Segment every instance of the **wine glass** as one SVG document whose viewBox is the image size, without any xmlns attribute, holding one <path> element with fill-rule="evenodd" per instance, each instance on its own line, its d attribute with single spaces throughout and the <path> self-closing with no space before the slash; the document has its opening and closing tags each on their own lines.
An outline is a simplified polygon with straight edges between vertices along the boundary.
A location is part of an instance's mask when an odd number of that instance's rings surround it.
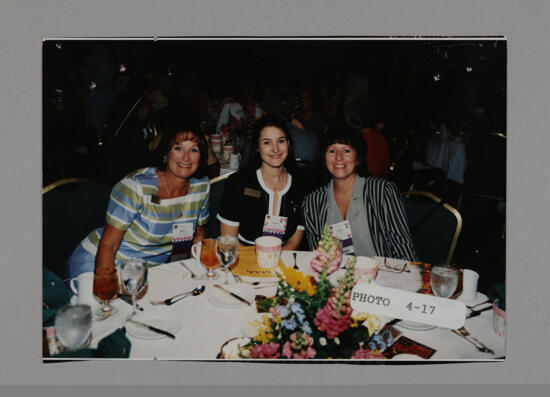
<svg viewBox="0 0 550 397">
<path fill-rule="evenodd" d="M 110 305 L 110 300 L 117 295 L 119 285 L 117 273 L 115 267 L 102 267 L 95 270 L 94 274 L 93 293 L 101 302 L 101 306 L 96 309 L 95 312 L 99 319 L 104 319 L 117 312 L 117 309 Z"/>
<path fill-rule="evenodd" d="M 213 270 L 221 265 L 217 257 L 216 250 L 216 239 L 205 239 L 202 240 L 200 256 L 200 261 L 208 270 L 206 274 L 207 279 L 214 280 L 219 276 Z"/>
<path fill-rule="evenodd" d="M 455 291 L 458 284 L 458 272 L 456 268 L 452 266 L 448 265 L 439 265 L 431 268 L 430 282 L 432 290 L 435 296 L 444 298 L 448 298 L 452 296 Z"/>
<path fill-rule="evenodd" d="M 129 259 L 120 263 L 119 276 L 123 288 L 131 294 L 133 310 L 130 317 L 137 313 L 136 302 L 136 297 L 143 289 L 146 286 L 148 273 L 146 263 L 143 259 Z"/>
<path fill-rule="evenodd" d="M 57 336 L 62 344 L 70 350 L 76 349 L 86 346 L 92 330 L 92 313 L 90 305 L 78 304 L 75 305 L 69 305 L 59 308 L 55 317 L 55 327 Z"/>
<path fill-rule="evenodd" d="M 227 277 L 227 272 L 231 264 L 235 262 L 237 258 L 239 250 L 239 244 L 237 238 L 229 235 L 220 235 L 216 240 L 216 244 L 215 248 L 217 257 L 219 260 L 220 264 L 224 269 L 225 276 L 225 280 L 223 284 L 228 284 Z"/>
</svg>

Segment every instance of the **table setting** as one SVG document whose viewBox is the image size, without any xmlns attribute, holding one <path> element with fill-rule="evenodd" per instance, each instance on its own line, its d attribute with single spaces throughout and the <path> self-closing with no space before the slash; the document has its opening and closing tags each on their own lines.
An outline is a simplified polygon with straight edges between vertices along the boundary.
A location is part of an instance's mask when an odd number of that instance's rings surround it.
<svg viewBox="0 0 550 397">
<path fill-rule="evenodd" d="M 138 260 L 117 268 L 119 282 L 129 294 L 116 296 L 102 292 L 102 283 L 96 281 L 93 286 L 94 299 L 90 302 L 90 294 L 83 291 L 71 297 L 72 306 L 90 308 L 82 315 L 88 318 L 89 331 L 84 339 L 65 347 L 96 349 L 113 333 L 126 338 L 130 346 L 128 358 L 143 360 L 284 360 L 307 359 L 311 360 L 442 361 L 497 361 L 505 359 L 505 324 L 496 311 L 504 313 L 493 300 L 477 290 L 478 274 L 471 270 L 378 257 L 368 258 L 342 254 L 341 243 L 329 236 L 323 236 L 315 251 L 281 251 L 280 239 L 272 237 L 259 239 L 255 246 L 245 247 L 229 236 L 221 236 L 216 239 L 208 239 L 192 247 L 193 258 L 152 266 Z M 455 329 L 355 310 L 349 296 L 359 287 L 369 285 L 460 302 L 466 307 L 464 325 Z M 62 329 L 56 329 L 59 340 Z M 46 358 L 55 360 L 55 354 Z M 79 286 L 90 285 L 83 281 Z"/>
</svg>

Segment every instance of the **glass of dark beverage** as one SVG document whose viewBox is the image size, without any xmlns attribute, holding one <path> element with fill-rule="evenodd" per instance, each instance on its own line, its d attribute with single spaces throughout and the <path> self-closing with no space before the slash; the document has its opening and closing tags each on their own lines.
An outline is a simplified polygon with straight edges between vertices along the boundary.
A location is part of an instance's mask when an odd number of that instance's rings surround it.
<svg viewBox="0 0 550 397">
<path fill-rule="evenodd" d="M 105 268 L 98 268 L 95 270 L 94 277 L 93 293 L 101 303 L 101 306 L 96 309 L 95 313 L 98 315 L 99 319 L 104 319 L 117 312 L 116 308 L 112 307 L 110 304 L 111 299 L 116 296 L 119 288 L 117 272 L 115 267 L 107 267 Z"/>
</svg>

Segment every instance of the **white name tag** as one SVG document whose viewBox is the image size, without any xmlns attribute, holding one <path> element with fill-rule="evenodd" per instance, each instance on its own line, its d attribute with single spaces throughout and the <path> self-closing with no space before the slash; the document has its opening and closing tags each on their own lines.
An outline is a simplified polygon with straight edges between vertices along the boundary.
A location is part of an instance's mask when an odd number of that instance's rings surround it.
<svg viewBox="0 0 550 397">
<path fill-rule="evenodd" d="M 350 224 L 348 220 L 343 221 L 329 226 L 329 231 L 331 236 L 338 239 L 342 241 L 342 245 L 343 253 L 347 255 L 353 255 L 354 251 L 352 237 L 352 233 Z"/>
<path fill-rule="evenodd" d="M 262 236 L 272 236 L 277 237 L 283 240 L 286 229 L 288 218 L 283 216 L 269 215 L 269 214 L 265 216 L 263 229 Z"/>
<path fill-rule="evenodd" d="M 357 283 L 352 290 L 350 303 L 353 309 L 360 312 L 390 317 L 453 329 L 460 328 L 464 324 L 467 311 L 465 306 L 462 302 L 438 297 L 385 287 L 371 283 Z"/>
</svg>

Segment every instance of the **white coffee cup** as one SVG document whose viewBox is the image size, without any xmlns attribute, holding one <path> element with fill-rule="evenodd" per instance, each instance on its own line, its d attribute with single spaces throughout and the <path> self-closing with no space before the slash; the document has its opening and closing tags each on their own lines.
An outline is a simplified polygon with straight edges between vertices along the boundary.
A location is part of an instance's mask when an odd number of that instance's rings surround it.
<svg viewBox="0 0 550 397">
<path fill-rule="evenodd" d="M 71 289 L 77 296 L 77 302 L 80 304 L 84 304 L 92 306 L 96 302 L 93 294 L 94 272 L 86 272 L 78 275 L 77 277 L 70 279 L 69 284 Z"/>
<path fill-rule="evenodd" d="M 282 248 L 282 240 L 276 237 L 272 236 L 263 236 L 255 239 L 255 250 L 256 252 L 258 265 L 263 268 L 273 268 L 278 265 Z"/>
<path fill-rule="evenodd" d="M 460 298 L 464 300 L 472 301 L 477 298 L 477 290 L 479 278 L 479 274 L 473 270 L 467 269 L 462 269 L 463 277 L 463 282 L 462 293 Z"/>
<path fill-rule="evenodd" d="M 364 282 L 369 283 L 374 280 L 377 274 L 378 267 L 374 259 L 369 257 L 361 256 L 357 256 L 355 267 L 355 273 L 358 278 L 358 282 Z"/>
</svg>

